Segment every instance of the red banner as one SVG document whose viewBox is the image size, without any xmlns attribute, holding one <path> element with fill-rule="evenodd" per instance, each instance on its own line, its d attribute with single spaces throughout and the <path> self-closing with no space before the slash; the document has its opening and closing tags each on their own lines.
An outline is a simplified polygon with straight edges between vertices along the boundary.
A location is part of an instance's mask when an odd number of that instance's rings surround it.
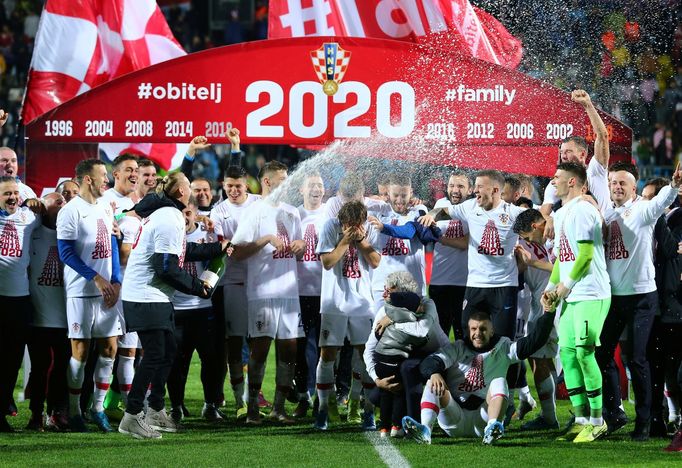
<svg viewBox="0 0 682 468">
<path fill-rule="evenodd" d="M 372 39 L 329 37 L 261 41 L 213 49 L 179 58 L 138 71 L 98 87 L 58 107 L 27 126 L 28 142 L 188 142 L 193 136 L 205 134 L 212 143 L 228 142 L 223 133 L 232 126 L 240 128 L 243 143 L 326 145 L 338 139 L 364 142 L 360 145 L 346 144 L 342 151 L 392 158 L 409 158 L 441 164 L 454 164 L 466 167 L 490 167 L 545 176 L 553 173 L 560 141 L 570 135 L 590 136 L 590 123 L 583 109 L 570 101 L 569 94 L 513 70 L 454 53 L 403 42 Z M 601 114 L 611 134 L 612 155 L 629 158 L 631 143 L 631 130 L 611 116 Z"/>
<path fill-rule="evenodd" d="M 273 39 L 279 38 L 329 35 L 402 40 L 425 43 L 461 52 L 489 62 L 514 68 L 520 63 L 522 56 L 522 46 L 520 41 L 509 33 L 503 25 L 488 13 L 474 6 L 467 0 L 269 0 L 268 38 Z"/>
</svg>

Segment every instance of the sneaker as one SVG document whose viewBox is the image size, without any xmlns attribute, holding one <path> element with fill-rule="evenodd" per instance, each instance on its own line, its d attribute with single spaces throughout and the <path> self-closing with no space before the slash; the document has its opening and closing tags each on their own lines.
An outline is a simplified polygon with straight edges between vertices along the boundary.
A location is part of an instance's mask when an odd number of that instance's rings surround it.
<svg viewBox="0 0 682 468">
<path fill-rule="evenodd" d="M 389 430 L 386 428 L 382 428 L 379 430 L 379 434 L 380 438 L 384 438 L 384 439 L 389 437 Z"/>
<path fill-rule="evenodd" d="M 586 425 L 580 424 L 573 422 L 568 427 L 565 432 L 556 439 L 558 441 L 572 441 L 582 432 Z"/>
<path fill-rule="evenodd" d="M 179 431 L 179 425 L 175 423 L 175 421 L 169 417 L 164 409 L 157 411 L 150 407 L 146 415 L 145 420 L 150 427 L 155 430 L 161 432 L 168 432 L 175 433 Z"/>
<path fill-rule="evenodd" d="M 324 431 L 328 429 L 328 414 L 327 410 L 324 410 L 320 409 L 317 414 L 313 427 L 319 430 L 323 430 Z"/>
<path fill-rule="evenodd" d="M 371 410 L 364 410 L 362 417 L 362 431 L 372 431 L 376 430 L 376 427 L 374 411 L 373 409 Z"/>
<path fill-rule="evenodd" d="M 337 399 L 335 395 L 333 395 L 328 398 L 328 418 L 329 422 L 336 423 L 340 423 L 340 418 Z"/>
<path fill-rule="evenodd" d="M 85 433 L 89 432 L 82 415 L 77 415 L 69 418 L 69 427 L 72 433 L 73 432 Z"/>
<path fill-rule="evenodd" d="M 392 426 L 391 429 L 390 433 L 390 437 L 395 438 L 402 438 L 405 436 L 405 432 L 402 427 L 396 426 Z"/>
<path fill-rule="evenodd" d="M 676 432 L 669 446 L 665 448 L 665 451 L 672 452 L 682 452 L 682 431 L 677 431 L 679 432 Z"/>
<path fill-rule="evenodd" d="M 503 419 L 503 424 L 505 428 L 511 427 L 510 426 L 513 418 L 515 413 L 516 413 L 516 409 L 512 401 L 507 407 L 504 420 Z"/>
<path fill-rule="evenodd" d="M 258 404 L 254 406 L 247 406 L 247 414 L 245 422 L 248 425 L 258 426 L 262 424 L 260 408 Z"/>
<path fill-rule="evenodd" d="M 225 419 L 222 414 L 218 409 L 215 404 L 211 403 L 207 403 L 205 402 L 202 409 L 201 414 L 202 418 L 210 422 L 222 421 Z"/>
<path fill-rule="evenodd" d="M 125 412 L 125 408 L 122 402 L 119 402 L 117 406 L 110 408 L 105 407 L 104 412 L 107 417 L 110 421 L 121 421 L 123 417 Z"/>
<path fill-rule="evenodd" d="M 503 424 L 498 421 L 494 421 L 496 422 L 490 423 L 486 426 L 482 440 L 483 445 L 493 445 L 494 442 L 503 437 L 505 428 Z"/>
<path fill-rule="evenodd" d="M 45 432 L 44 419 L 45 419 L 44 414 L 40 413 L 41 414 L 33 413 L 27 424 L 26 429 L 32 431 Z"/>
<path fill-rule="evenodd" d="M 299 401 L 297 406 L 293 413 L 293 417 L 298 419 L 307 417 L 307 412 L 312 406 L 312 402 L 310 398 L 304 398 Z"/>
<path fill-rule="evenodd" d="M 607 426 L 607 432 L 609 435 L 615 432 L 625 426 L 629 421 L 627 416 L 624 411 L 620 410 L 606 420 Z"/>
<path fill-rule="evenodd" d="M 184 419 L 184 415 L 181 406 L 174 406 L 176 407 L 172 407 L 169 415 L 172 420 L 177 424 L 180 424 L 183 419 Z"/>
<path fill-rule="evenodd" d="M 47 417 L 45 424 L 45 429 L 49 431 L 58 432 L 66 432 L 69 428 L 68 419 L 65 414 L 54 412 L 51 416 Z"/>
<path fill-rule="evenodd" d="M 236 411 L 236 416 L 237 420 L 242 420 L 246 419 L 248 411 L 247 405 L 246 404 L 242 404 Z"/>
<path fill-rule="evenodd" d="M 147 423 L 144 412 L 141 412 L 135 415 L 126 412 L 118 427 L 118 431 L 123 434 L 127 434 L 138 439 L 158 439 L 162 438 L 162 434 L 154 429 Z"/>
<path fill-rule="evenodd" d="M 347 423 L 360 424 L 362 420 L 360 409 L 360 400 L 350 399 L 348 402 L 347 419 Z"/>
<path fill-rule="evenodd" d="M 526 414 L 527 414 L 534 410 L 537 406 L 536 402 L 531 395 L 528 395 L 529 401 L 523 400 L 520 401 L 519 407 L 516 415 L 518 420 L 523 420 Z"/>
<path fill-rule="evenodd" d="M 635 442 L 644 442 L 649 440 L 650 427 L 649 423 L 643 423 L 635 422 L 634 430 L 630 434 L 631 440 Z"/>
<path fill-rule="evenodd" d="M 281 424 L 290 425 L 295 423 L 295 420 L 286 414 L 284 410 L 281 411 L 273 409 L 268 415 L 268 419 L 271 421 L 276 422 Z"/>
<path fill-rule="evenodd" d="M 260 392 L 259 390 L 258 400 L 258 404 L 259 408 L 264 409 L 270 408 L 272 407 L 272 403 L 266 400 L 263 394 L 262 389 Z"/>
<path fill-rule="evenodd" d="M 573 443 L 581 443 L 592 442 L 598 438 L 608 433 L 608 427 L 605 421 L 601 426 L 595 426 L 591 424 L 587 424 L 579 434 L 574 438 Z"/>
<path fill-rule="evenodd" d="M 107 433 L 113 431 L 113 430 L 106 415 L 103 411 L 98 412 L 91 409 L 90 411 L 91 421 L 103 432 Z"/>
<path fill-rule="evenodd" d="M 431 430 L 425 425 L 421 424 L 409 416 L 405 416 L 402 420 L 402 424 L 405 434 L 409 437 L 415 440 L 417 443 L 422 444 L 431 445 Z"/>
<path fill-rule="evenodd" d="M 560 428 L 558 421 L 555 420 L 553 423 L 548 422 L 542 415 L 540 415 L 534 419 L 523 424 L 520 429 L 523 430 L 531 431 L 552 430 L 556 430 Z"/>
</svg>

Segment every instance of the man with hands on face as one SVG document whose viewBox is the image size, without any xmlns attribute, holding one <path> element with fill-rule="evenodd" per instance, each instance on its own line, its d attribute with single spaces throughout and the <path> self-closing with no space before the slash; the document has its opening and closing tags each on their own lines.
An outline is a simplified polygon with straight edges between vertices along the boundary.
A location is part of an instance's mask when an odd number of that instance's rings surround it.
<svg viewBox="0 0 682 468">
<path fill-rule="evenodd" d="M 381 260 L 377 245 L 377 232 L 367 223 L 367 209 L 361 200 L 344 203 L 338 213 L 338 218 L 332 218 L 326 221 L 322 230 L 317 248 L 323 266 L 321 291 L 320 358 L 317 368 L 317 391 L 320 405 L 315 425 L 317 429 L 326 430 L 328 426 L 329 398 L 334 392 L 334 366 L 339 348 L 343 346 L 346 336 L 361 356 L 370 333 L 373 319 L 371 270 L 376 268 Z M 366 397 L 362 424 L 364 429 L 371 430 L 375 429 L 373 406 Z M 362 362 L 360 370 L 364 388 L 374 388 L 374 383 Z"/>
</svg>

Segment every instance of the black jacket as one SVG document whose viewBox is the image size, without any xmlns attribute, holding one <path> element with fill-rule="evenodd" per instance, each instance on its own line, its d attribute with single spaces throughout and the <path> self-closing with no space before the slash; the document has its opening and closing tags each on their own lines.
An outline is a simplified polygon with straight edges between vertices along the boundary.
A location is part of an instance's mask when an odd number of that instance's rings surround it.
<svg viewBox="0 0 682 468">
<path fill-rule="evenodd" d="M 678 247 L 678 242 L 682 240 L 682 209 L 677 209 L 671 214 L 666 223 L 665 215 L 661 216 L 655 225 L 654 236 L 656 243 L 656 248 L 654 261 L 661 319 L 662 323 L 682 323 L 682 291 L 680 287 L 680 276 L 682 272 L 682 260 L 677 253 Z"/>
</svg>

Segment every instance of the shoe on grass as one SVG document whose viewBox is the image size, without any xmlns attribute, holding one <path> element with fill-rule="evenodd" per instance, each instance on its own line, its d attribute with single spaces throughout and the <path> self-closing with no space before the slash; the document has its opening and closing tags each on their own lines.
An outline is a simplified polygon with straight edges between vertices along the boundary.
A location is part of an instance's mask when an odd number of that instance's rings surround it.
<svg viewBox="0 0 682 468">
<path fill-rule="evenodd" d="M 162 434 L 154 429 L 147 423 L 145 415 L 143 411 L 141 412 L 135 415 L 126 412 L 118 427 L 118 431 L 123 434 L 126 434 L 138 439 L 162 439 Z"/>
<path fill-rule="evenodd" d="M 595 426 L 591 424 L 587 424 L 579 434 L 574 438 L 573 443 L 585 443 L 592 442 L 604 435 L 608 433 L 608 427 L 605 421 L 601 426 Z"/>
<path fill-rule="evenodd" d="M 548 422 L 541 414 L 538 417 L 523 424 L 520 429 L 526 431 L 556 430 L 560 428 L 559 422 L 555 420 L 553 423 Z"/>
<path fill-rule="evenodd" d="M 402 420 L 402 425 L 406 436 L 410 438 L 415 440 L 417 443 L 422 444 L 431 445 L 431 430 L 425 425 L 423 425 L 414 419 L 409 416 L 405 416 Z"/>
<path fill-rule="evenodd" d="M 179 425 L 171 418 L 168 415 L 164 409 L 157 411 L 150 407 L 147 412 L 145 419 L 145 421 L 153 430 L 160 432 L 167 432 L 174 433 L 179 431 Z"/>
<path fill-rule="evenodd" d="M 362 418 L 360 410 L 360 400 L 352 399 L 348 400 L 347 421 L 348 423 L 359 424 L 362 422 Z"/>
<path fill-rule="evenodd" d="M 492 445 L 504 435 L 504 426 L 500 421 L 497 421 L 490 423 L 486 426 L 482 440 L 483 445 Z"/>
</svg>

